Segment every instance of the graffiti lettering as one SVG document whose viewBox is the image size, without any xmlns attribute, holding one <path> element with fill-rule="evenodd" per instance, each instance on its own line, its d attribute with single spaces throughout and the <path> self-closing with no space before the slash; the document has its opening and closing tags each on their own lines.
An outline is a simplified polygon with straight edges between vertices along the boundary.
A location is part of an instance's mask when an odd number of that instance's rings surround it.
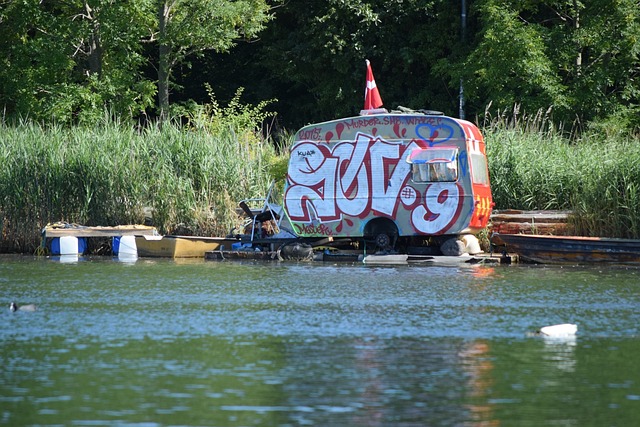
<svg viewBox="0 0 640 427">
<path fill-rule="evenodd" d="M 376 116 L 371 118 L 366 118 L 356 119 L 349 121 L 345 122 L 345 126 L 349 129 L 357 129 L 367 127 L 371 127 L 379 125 L 381 122 Z"/>
<path fill-rule="evenodd" d="M 461 205 L 461 191 L 457 184 L 453 183 L 434 183 L 427 187 L 424 197 L 424 205 L 420 205 L 413 210 L 411 218 L 413 225 L 419 232 L 427 234 L 437 234 L 447 229 L 458 216 Z"/>
<path fill-rule="evenodd" d="M 340 144 L 334 148 L 333 155 L 339 158 L 339 176 L 337 176 L 336 189 L 336 203 L 338 210 L 345 214 L 356 216 L 360 215 L 366 208 L 368 201 L 369 189 L 368 170 L 365 163 L 370 141 L 370 137 L 359 134 L 355 144 Z"/>
<path fill-rule="evenodd" d="M 318 127 L 312 129 L 302 130 L 297 135 L 298 139 L 303 140 L 316 140 L 320 138 L 321 131 L 322 129 Z"/>
<path fill-rule="evenodd" d="M 378 140 L 371 149 L 371 169 L 376 172 L 372 174 L 372 193 L 377 196 L 372 198 L 372 209 L 380 213 L 392 216 L 397 208 L 397 199 L 405 181 L 409 178 L 410 164 L 405 161 L 398 161 L 391 176 L 385 165 L 390 163 L 390 160 L 399 160 L 405 152 L 408 153 L 419 146 L 415 142 L 411 142 L 408 146 L 391 145 Z M 401 155 L 400 151 L 401 146 L 403 150 Z"/>
<path fill-rule="evenodd" d="M 338 159 L 334 157 L 324 150 L 318 150 L 318 154 L 311 157 L 291 157 L 288 177 L 294 185 L 288 188 L 285 202 L 291 219 L 308 221 L 312 218 L 320 218 L 324 220 L 333 220 L 338 219 L 335 203 L 335 176 L 338 163 Z M 295 147 L 295 151 L 307 151 L 322 147 L 309 142 L 304 142 Z"/>
<path fill-rule="evenodd" d="M 296 154 L 301 157 L 307 157 L 316 154 L 315 150 L 300 151 L 299 149 Z"/>
<path fill-rule="evenodd" d="M 296 232 L 299 235 L 318 235 L 329 236 L 333 235 L 332 230 L 324 224 L 316 225 L 305 225 L 295 224 Z"/>
<path fill-rule="evenodd" d="M 369 216 L 386 216 L 395 220 L 400 208 L 410 213 L 405 229 L 411 227 L 419 233 L 434 234 L 445 232 L 459 216 L 462 204 L 462 188 L 455 183 L 435 183 L 426 187 L 424 196 L 411 180 L 411 164 L 406 161 L 408 154 L 415 149 L 423 147 L 424 143 L 417 141 L 406 143 L 388 142 L 381 138 L 358 132 L 353 140 L 340 142 L 332 146 L 311 141 L 302 141 L 291 149 L 297 156 L 291 156 L 284 199 L 284 206 L 298 233 L 302 235 L 336 235 L 331 229 L 322 223 L 337 222 L 345 216 L 363 219 Z M 343 230 L 341 225 L 336 230 Z"/>
</svg>

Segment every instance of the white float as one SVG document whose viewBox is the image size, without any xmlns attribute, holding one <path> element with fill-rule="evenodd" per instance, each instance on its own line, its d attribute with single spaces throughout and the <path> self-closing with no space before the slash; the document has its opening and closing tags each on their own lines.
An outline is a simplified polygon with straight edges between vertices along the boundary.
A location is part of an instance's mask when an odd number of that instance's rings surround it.
<svg viewBox="0 0 640 427">
<path fill-rule="evenodd" d="M 128 260 L 137 258 L 138 254 L 135 236 L 121 236 L 117 237 L 113 237 L 112 248 L 112 252 L 120 259 L 124 259 Z"/>
<path fill-rule="evenodd" d="M 86 238 L 78 238 L 74 236 L 63 236 L 61 237 L 57 237 L 52 239 L 51 246 L 51 253 L 54 255 L 74 255 L 76 256 L 85 252 L 86 248 Z"/>
<path fill-rule="evenodd" d="M 576 335 L 577 329 L 577 325 L 573 324 L 559 324 L 557 325 L 547 326 L 540 329 L 540 334 L 544 336 L 555 337 L 571 337 Z"/>
</svg>

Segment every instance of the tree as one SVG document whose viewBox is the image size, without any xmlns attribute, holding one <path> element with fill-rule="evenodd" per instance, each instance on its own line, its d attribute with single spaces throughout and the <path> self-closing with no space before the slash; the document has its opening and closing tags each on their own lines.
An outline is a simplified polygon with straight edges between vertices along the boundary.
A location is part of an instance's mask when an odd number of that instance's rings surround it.
<svg viewBox="0 0 640 427">
<path fill-rule="evenodd" d="M 277 98 L 278 116 L 285 127 L 296 127 L 309 122 L 325 120 L 358 113 L 362 107 L 364 91 L 365 59 L 370 59 L 385 106 L 392 109 L 400 105 L 416 108 L 440 109 L 451 114 L 457 112 L 457 88 L 451 90 L 443 79 L 433 73 L 437 59 L 459 52 L 460 11 L 445 0 L 413 0 L 399 1 L 377 0 L 289 0 L 275 11 L 275 18 L 260 35 L 260 43 L 240 45 L 235 48 L 231 57 L 210 54 L 204 59 L 206 66 L 199 68 L 200 74 L 192 76 L 194 80 L 204 76 L 215 86 L 216 92 L 224 92 L 227 86 L 246 86 L 246 96 L 255 100 Z M 240 68 L 244 71 L 240 74 L 232 71 Z"/>
<path fill-rule="evenodd" d="M 64 123 L 92 123 L 104 116 L 106 110 L 120 117 L 130 117 L 153 104 L 154 86 L 140 74 L 140 68 L 145 59 L 141 55 L 140 39 L 149 26 L 142 4 L 134 0 L 121 1 L 111 0 L 70 0 L 53 2 L 27 1 L 6 1 L 0 13 L 0 55 L 3 59 L 0 75 L 0 104 L 9 115 L 26 116 L 45 121 L 53 120 Z"/>
<path fill-rule="evenodd" d="M 159 106 L 161 117 L 166 119 L 169 112 L 169 87 L 174 67 L 185 61 L 192 55 L 199 55 L 206 51 L 226 52 L 233 47 L 236 40 L 240 38 L 250 39 L 254 37 L 263 29 L 265 24 L 272 17 L 269 13 L 270 8 L 265 0 L 239 0 L 235 1 L 219 0 L 156 0 L 158 25 L 158 88 Z"/>
<path fill-rule="evenodd" d="M 63 53 L 65 44 L 64 39 L 59 34 L 69 30 L 52 19 L 50 14 L 35 2 L 26 2 L 6 1 L 0 11 L 0 102 L 5 114 L 39 115 L 44 106 L 51 97 L 52 88 L 64 79 L 73 66 L 73 62 Z"/>
<path fill-rule="evenodd" d="M 456 81 L 462 77 L 467 84 L 466 92 L 478 108 L 491 103 L 495 109 L 512 109 L 516 104 L 531 112 L 552 107 L 557 120 L 571 122 L 577 120 L 582 123 L 606 117 L 614 112 L 637 104 L 640 100 L 640 10 L 637 0 L 595 0 L 583 3 L 577 0 L 554 0 L 513 2 L 505 0 L 479 0 L 474 3 L 474 12 L 481 22 L 481 29 L 476 35 L 473 50 L 465 59 L 447 68 L 451 80 Z"/>
</svg>

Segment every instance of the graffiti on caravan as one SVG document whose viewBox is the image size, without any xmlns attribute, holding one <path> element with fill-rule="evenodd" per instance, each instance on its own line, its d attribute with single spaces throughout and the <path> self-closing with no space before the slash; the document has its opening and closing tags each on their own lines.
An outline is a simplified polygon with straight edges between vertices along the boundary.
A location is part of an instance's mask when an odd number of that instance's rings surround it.
<svg viewBox="0 0 640 427">
<path fill-rule="evenodd" d="M 288 183 L 284 204 L 290 218 L 293 222 L 313 224 L 339 222 L 345 215 L 362 219 L 370 215 L 385 216 L 395 219 L 399 209 L 410 211 L 411 226 L 417 233 L 436 234 L 444 232 L 459 218 L 463 191 L 456 183 L 435 183 L 424 187 L 424 194 L 409 184 L 411 165 L 405 161 L 408 153 L 423 146 L 414 140 L 407 144 L 387 142 L 379 137 L 358 133 L 353 141 L 342 141 L 331 148 L 325 144 L 319 144 L 313 141 L 301 141 L 292 148 L 288 174 Z M 323 228 L 323 234 L 330 234 L 330 229 Z"/>
</svg>

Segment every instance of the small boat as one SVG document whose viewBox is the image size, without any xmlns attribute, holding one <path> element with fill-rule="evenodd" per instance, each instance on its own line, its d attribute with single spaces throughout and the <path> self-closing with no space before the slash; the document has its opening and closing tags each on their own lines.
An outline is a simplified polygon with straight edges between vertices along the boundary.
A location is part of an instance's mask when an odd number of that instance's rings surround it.
<svg viewBox="0 0 640 427">
<path fill-rule="evenodd" d="M 524 261 L 539 263 L 574 264 L 608 263 L 627 264 L 640 264 L 640 240 L 632 239 L 593 237 L 569 236 L 539 235 L 515 234 L 494 234 L 490 241 L 496 246 L 505 246 L 508 251 L 517 254 Z"/>
<path fill-rule="evenodd" d="M 239 239 L 219 237 L 186 236 L 174 235 L 168 235 L 166 236 L 136 236 L 136 246 L 139 257 L 158 257 L 181 258 L 204 258 L 206 252 L 221 250 L 222 248 L 231 249 L 232 245 L 239 242 Z"/>
</svg>

